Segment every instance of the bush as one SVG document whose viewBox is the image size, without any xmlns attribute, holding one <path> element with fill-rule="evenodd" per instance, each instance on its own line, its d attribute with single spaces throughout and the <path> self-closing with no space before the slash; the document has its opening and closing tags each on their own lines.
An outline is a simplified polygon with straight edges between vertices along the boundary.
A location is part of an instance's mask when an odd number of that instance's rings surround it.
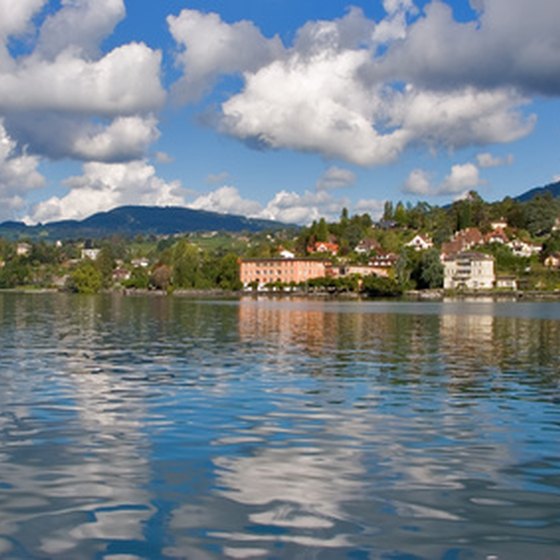
<svg viewBox="0 0 560 560">
<path fill-rule="evenodd" d="M 400 297 L 403 293 L 403 289 L 397 281 L 391 278 L 381 277 L 372 275 L 364 277 L 362 284 L 362 291 L 369 297 Z"/>
</svg>

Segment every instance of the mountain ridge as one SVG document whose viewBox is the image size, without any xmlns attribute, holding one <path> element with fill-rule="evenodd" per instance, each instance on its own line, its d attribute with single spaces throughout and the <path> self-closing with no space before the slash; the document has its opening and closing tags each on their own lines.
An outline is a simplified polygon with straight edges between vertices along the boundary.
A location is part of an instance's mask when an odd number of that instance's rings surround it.
<svg viewBox="0 0 560 560">
<path fill-rule="evenodd" d="M 29 226 L 22 222 L 10 221 L 0 223 L 0 235 L 39 237 L 51 239 L 86 238 L 99 238 L 114 235 L 133 236 L 141 234 L 150 235 L 169 235 L 209 231 L 240 232 L 246 231 L 253 233 L 264 230 L 288 227 L 287 224 L 270 220 L 252 218 L 231 214 L 225 214 L 176 206 L 151 206 L 127 205 L 96 213 L 82 220 L 63 220 Z"/>
<path fill-rule="evenodd" d="M 23 222 L 11 220 L 0 223 L 0 236 L 11 238 L 27 237 L 31 238 L 60 239 L 100 238 L 115 235 L 130 237 L 141 234 L 148 235 L 169 235 L 213 231 L 236 233 L 246 231 L 250 233 L 296 226 L 276 221 L 246 217 L 234 214 L 226 214 L 177 206 L 156 206 L 126 205 L 93 214 L 82 220 L 69 219 L 28 226 Z M 555 198 L 560 197 L 560 180 L 546 185 L 533 188 L 513 198 L 519 202 L 527 202 L 536 197 L 549 193 Z"/>
<path fill-rule="evenodd" d="M 559 181 L 553 182 L 543 186 L 533 188 L 513 198 L 519 202 L 527 202 L 536 197 L 537 196 L 541 196 L 549 193 L 555 198 L 560 197 L 560 179 Z"/>
</svg>

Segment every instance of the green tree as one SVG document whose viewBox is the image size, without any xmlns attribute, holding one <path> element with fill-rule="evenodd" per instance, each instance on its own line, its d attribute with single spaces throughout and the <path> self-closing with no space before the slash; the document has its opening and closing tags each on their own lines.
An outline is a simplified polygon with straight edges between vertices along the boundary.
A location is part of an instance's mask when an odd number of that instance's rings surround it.
<svg viewBox="0 0 560 560">
<path fill-rule="evenodd" d="M 29 281 L 30 277 L 30 267 L 27 263 L 26 260 L 20 257 L 16 257 L 5 263 L 4 267 L 0 269 L 0 288 L 4 289 L 17 287 L 26 285 Z"/>
<path fill-rule="evenodd" d="M 68 280 L 67 287 L 72 292 L 84 294 L 93 294 L 99 292 L 102 286 L 102 274 L 92 261 L 87 260 L 82 262 L 71 272 Z"/>
<path fill-rule="evenodd" d="M 384 205 L 383 220 L 388 221 L 392 220 L 394 219 L 394 215 L 393 204 L 391 201 L 385 201 Z"/>
<path fill-rule="evenodd" d="M 197 247 L 186 240 L 182 239 L 174 246 L 172 259 L 173 263 L 172 270 L 172 277 L 173 285 L 178 288 L 197 288 L 201 287 L 202 265 L 202 257 L 201 253 Z"/>
<path fill-rule="evenodd" d="M 423 252 L 420 261 L 420 272 L 417 283 L 418 287 L 421 288 L 433 289 L 443 287 L 444 269 L 440 259 L 439 251 L 436 249 L 432 249 Z"/>
<path fill-rule="evenodd" d="M 394 219 L 399 226 L 402 227 L 406 225 L 407 219 L 407 211 L 405 206 L 400 200 L 395 207 L 394 215 Z"/>
<path fill-rule="evenodd" d="M 560 202 L 552 197 L 551 193 L 547 193 L 543 196 L 538 196 L 527 202 L 524 206 L 525 226 L 531 235 L 536 236 L 544 235 L 550 233 L 553 225 L 560 212 Z"/>
<path fill-rule="evenodd" d="M 560 231 L 554 231 L 543 244 L 542 257 L 544 259 L 551 255 L 556 253 L 560 253 Z"/>
<path fill-rule="evenodd" d="M 239 265 L 237 255 L 230 253 L 221 258 L 218 264 L 218 273 L 216 279 L 217 286 L 225 290 L 238 290 L 242 288 L 239 276 Z"/>
<path fill-rule="evenodd" d="M 329 231 L 328 226 L 324 218 L 321 218 L 317 225 L 315 239 L 317 241 L 324 242 L 328 241 L 329 237 Z"/>
<path fill-rule="evenodd" d="M 112 283 L 112 276 L 115 265 L 115 261 L 112 248 L 107 245 L 102 248 L 94 262 L 102 278 L 102 284 L 104 288 L 109 288 Z"/>
</svg>

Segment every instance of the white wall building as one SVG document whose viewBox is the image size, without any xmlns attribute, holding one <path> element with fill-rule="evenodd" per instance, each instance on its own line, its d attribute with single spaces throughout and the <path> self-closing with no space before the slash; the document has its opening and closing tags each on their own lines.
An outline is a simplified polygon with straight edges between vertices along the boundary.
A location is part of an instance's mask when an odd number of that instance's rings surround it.
<svg viewBox="0 0 560 560">
<path fill-rule="evenodd" d="M 93 261 L 94 261 L 98 258 L 100 251 L 100 249 L 94 248 L 83 248 L 81 252 L 81 258 L 82 260 L 89 259 Z"/>
<path fill-rule="evenodd" d="M 433 247 L 433 242 L 428 238 L 418 234 L 412 240 L 405 244 L 405 246 L 414 248 L 417 251 L 425 250 L 429 249 Z"/>
<path fill-rule="evenodd" d="M 444 289 L 458 289 L 481 290 L 492 289 L 495 283 L 494 260 L 492 256 L 480 253 L 468 252 L 444 258 Z"/>
</svg>

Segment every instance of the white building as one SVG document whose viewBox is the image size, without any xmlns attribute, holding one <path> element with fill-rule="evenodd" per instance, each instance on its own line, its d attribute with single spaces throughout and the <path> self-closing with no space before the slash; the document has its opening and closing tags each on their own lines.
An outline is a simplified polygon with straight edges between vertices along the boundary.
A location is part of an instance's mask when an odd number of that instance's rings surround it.
<svg viewBox="0 0 560 560">
<path fill-rule="evenodd" d="M 16 247 L 16 255 L 19 256 L 28 256 L 30 253 L 32 248 L 31 245 L 25 242 L 21 242 L 23 243 L 18 243 Z"/>
<path fill-rule="evenodd" d="M 417 251 L 425 250 L 429 249 L 433 247 L 433 242 L 428 238 L 421 235 L 417 234 L 412 240 L 405 244 L 405 246 L 414 248 Z"/>
<path fill-rule="evenodd" d="M 94 261 L 98 258 L 100 251 L 100 249 L 95 248 L 83 248 L 81 252 L 81 258 L 82 260 L 89 259 L 93 261 Z"/>
<path fill-rule="evenodd" d="M 492 256 L 480 253 L 470 252 L 465 252 L 444 258 L 444 289 L 458 289 L 481 290 L 492 289 L 495 281 L 494 264 L 494 260 Z"/>
<path fill-rule="evenodd" d="M 281 258 L 286 259 L 294 259 L 295 257 L 295 253 L 285 249 L 283 249 L 279 254 Z"/>
<path fill-rule="evenodd" d="M 514 255 L 518 257 L 530 257 L 539 254 L 542 250 L 542 246 L 538 245 L 534 245 L 520 240 L 517 239 L 510 241 L 507 245 L 511 250 Z"/>
</svg>

